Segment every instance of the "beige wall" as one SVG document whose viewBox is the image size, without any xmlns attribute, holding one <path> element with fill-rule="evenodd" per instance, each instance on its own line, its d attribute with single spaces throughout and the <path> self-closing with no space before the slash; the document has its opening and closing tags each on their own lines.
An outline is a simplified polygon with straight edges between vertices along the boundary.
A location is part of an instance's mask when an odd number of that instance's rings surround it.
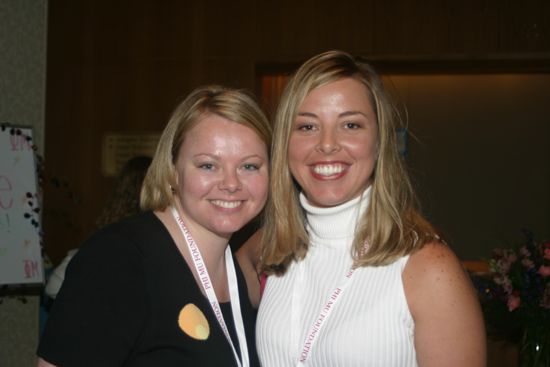
<svg viewBox="0 0 550 367">
<path fill-rule="evenodd" d="M 0 121 L 23 125 L 31 125 L 34 130 L 34 140 L 40 152 L 44 152 L 46 56 L 47 0 L 0 0 Z M 0 367 L 30 367 L 36 365 L 35 349 L 37 345 L 39 329 L 39 297 L 26 295 L 23 302 L 20 297 L 5 297 L 0 305 Z"/>
<path fill-rule="evenodd" d="M 34 133 L 34 140 L 40 152 L 44 152 L 44 137 L 46 70 L 46 26 L 47 0 L 0 0 L 0 95 L 0 122 L 7 122 L 22 125 L 29 125 L 33 127 Z"/>
<path fill-rule="evenodd" d="M 388 82 L 394 86 L 400 101 L 407 106 L 409 125 L 417 140 L 411 137 L 408 160 L 426 211 L 432 220 L 446 232 L 453 247 L 462 258 L 473 259 L 490 255 L 490 249 L 497 246 L 507 246 L 522 239 L 521 228 L 531 229 L 539 239 L 550 238 L 550 153 L 548 141 L 550 137 L 550 74 L 458 74 L 441 75 L 393 75 Z"/>
</svg>

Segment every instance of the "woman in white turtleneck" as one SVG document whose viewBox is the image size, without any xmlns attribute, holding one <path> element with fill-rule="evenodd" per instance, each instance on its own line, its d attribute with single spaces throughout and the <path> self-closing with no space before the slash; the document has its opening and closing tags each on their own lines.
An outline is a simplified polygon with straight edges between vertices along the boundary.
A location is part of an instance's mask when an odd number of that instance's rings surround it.
<svg viewBox="0 0 550 367">
<path fill-rule="evenodd" d="M 343 52 L 332 51 L 314 57 L 304 63 L 290 80 L 284 92 L 275 118 L 271 178 L 271 195 L 267 207 L 261 247 L 261 270 L 268 275 L 257 318 L 256 341 L 261 363 L 264 367 L 306 366 L 327 367 L 346 366 L 420 367 L 485 366 L 485 335 L 482 316 L 474 291 L 459 261 L 430 224 L 419 213 L 412 188 L 398 153 L 395 132 L 398 119 L 384 91 L 379 77 L 368 64 Z M 241 263 L 248 266 L 248 282 L 253 297 L 260 298 L 255 292 L 254 242 L 250 241 L 239 253 Z"/>
</svg>

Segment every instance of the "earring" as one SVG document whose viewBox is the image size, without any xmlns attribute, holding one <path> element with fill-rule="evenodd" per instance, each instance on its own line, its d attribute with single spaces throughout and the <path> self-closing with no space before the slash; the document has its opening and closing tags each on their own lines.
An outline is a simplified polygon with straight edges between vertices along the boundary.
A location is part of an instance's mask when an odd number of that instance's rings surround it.
<svg viewBox="0 0 550 367">
<path fill-rule="evenodd" d="M 171 185 L 169 185 L 170 190 L 174 195 L 176 193 L 176 189 Z"/>
</svg>

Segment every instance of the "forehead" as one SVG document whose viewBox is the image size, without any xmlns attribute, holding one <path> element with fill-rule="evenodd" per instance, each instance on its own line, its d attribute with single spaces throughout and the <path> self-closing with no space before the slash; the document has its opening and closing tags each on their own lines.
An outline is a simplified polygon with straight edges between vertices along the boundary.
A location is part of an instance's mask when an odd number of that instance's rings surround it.
<svg viewBox="0 0 550 367">
<path fill-rule="evenodd" d="M 321 108 L 333 106 L 338 106 L 343 108 L 347 106 L 355 108 L 360 108 L 372 110 L 371 95 L 367 87 L 359 80 L 352 78 L 344 78 L 324 84 L 313 89 L 308 93 L 298 108 L 298 113 L 305 109 L 316 108 Z"/>
<path fill-rule="evenodd" d="M 186 133 L 182 144 L 182 148 L 199 148 L 208 144 L 214 144 L 218 146 L 226 145 L 232 142 L 235 144 L 239 141 L 249 147 L 255 145 L 259 145 L 265 149 L 266 144 L 257 133 L 257 132 L 248 126 L 228 119 L 224 117 L 214 114 L 209 114 L 199 119 Z"/>
</svg>

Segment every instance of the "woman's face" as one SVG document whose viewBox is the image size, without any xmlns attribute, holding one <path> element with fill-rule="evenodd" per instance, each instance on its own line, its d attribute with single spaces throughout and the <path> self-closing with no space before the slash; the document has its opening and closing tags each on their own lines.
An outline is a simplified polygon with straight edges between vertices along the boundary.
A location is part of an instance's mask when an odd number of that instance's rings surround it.
<svg viewBox="0 0 550 367">
<path fill-rule="evenodd" d="M 200 227 L 218 236 L 227 237 L 241 228 L 261 211 L 267 198 L 268 180 L 268 155 L 266 145 L 252 129 L 211 113 L 199 121 L 187 134 L 180 148 L 175 167 L 176 172 L 177 192 L 184 220 L 190 229 Z"/>
<path fill-rule="evenodd" d="M 301 187 L 310 204 L 321 207 L 329 207 L 338 205 L 357 197 L 371 184 L 378 151 L 378 129 L 377 120 L 366 87 L 360 82 L 351 78 L 345 78 L 319 87 L 311 91 L 300 106 L 292 128 L 288 156 L 290 169 L 292 174 Z"/>
</svg>

